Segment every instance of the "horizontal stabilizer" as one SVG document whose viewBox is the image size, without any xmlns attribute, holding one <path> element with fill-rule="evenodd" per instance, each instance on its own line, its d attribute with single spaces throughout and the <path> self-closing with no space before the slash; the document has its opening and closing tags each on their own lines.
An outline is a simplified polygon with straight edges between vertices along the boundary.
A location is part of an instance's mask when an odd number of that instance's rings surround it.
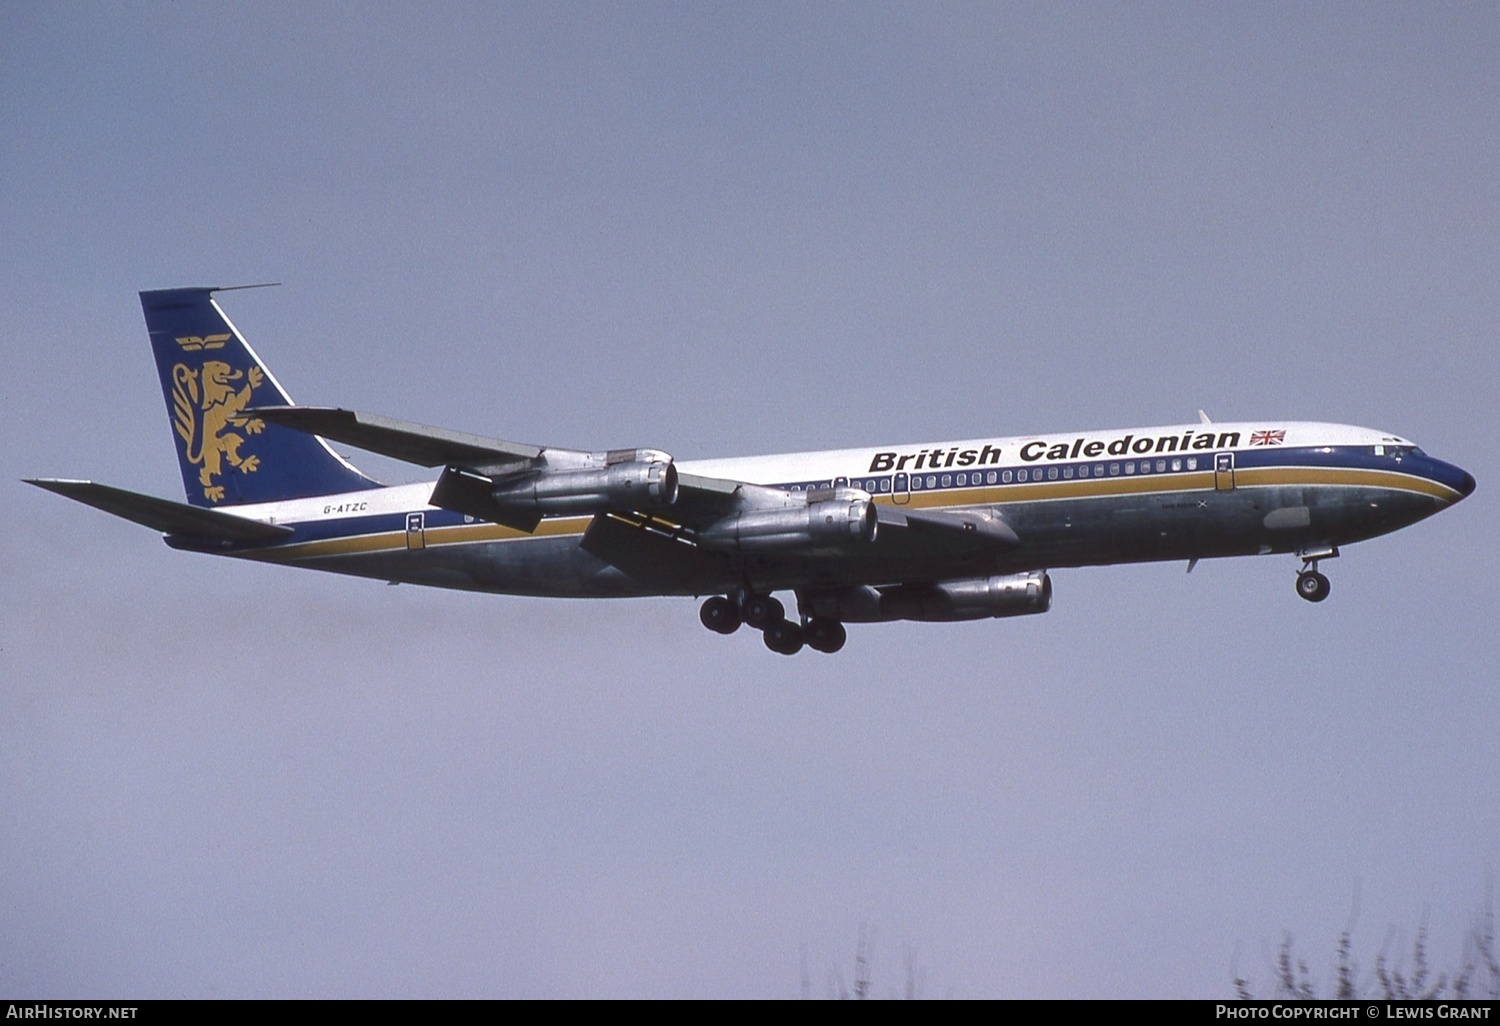
<svg viewBox="0 0 1500 1026">
<path fill-rule="evenodd" d="M 345 409 L 296 406 L 257 407 L 246 412 L 272 423 L 400 460 L 424 466 L 458 465 L 476 467 L 492 464 L 538 459 L 543 451 L 540 447 L 504 441 Z"/>
<path fill-rule="evenodd" d="M 197 507 L 87 481 L 47 479 L 25 479 L 28 483 L 166 534 L 218 542 L 242 543 L 275 541 L 294 534 L 291 528 L 252 520 L 219 510 Z"/>
</svg>

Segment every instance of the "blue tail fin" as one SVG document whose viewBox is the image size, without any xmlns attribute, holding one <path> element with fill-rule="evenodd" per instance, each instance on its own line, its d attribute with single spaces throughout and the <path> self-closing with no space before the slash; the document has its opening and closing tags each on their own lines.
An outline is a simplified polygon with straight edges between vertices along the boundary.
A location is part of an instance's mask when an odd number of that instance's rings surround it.
<svg viewBox="0 0 1500 1026">
<path fill-rule="evenodd" d="M 186 288 L 139 293 L 160 377 L 189 504 L 206 507 L 275 501 L 378 487 L 316 437 L 268 423 L 241 412 L 250 407 L 291 404 L 288 396 L 212 298 L 212 288 Z"/>
</svg>

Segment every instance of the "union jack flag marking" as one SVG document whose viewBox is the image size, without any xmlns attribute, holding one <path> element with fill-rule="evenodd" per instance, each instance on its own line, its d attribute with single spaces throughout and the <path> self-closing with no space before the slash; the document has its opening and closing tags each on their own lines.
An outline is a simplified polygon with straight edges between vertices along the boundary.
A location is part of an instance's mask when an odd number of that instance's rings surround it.
<svg viewBox="0 0 1500 1026">
<path fill-rule="evenodd" d="M 1260 446 L 1279 445 L 1284 441 L 1286 432 L 1282 430 L 1266 430 L 1252 433 L 1249 440 L 1249 446 Z"/>
</svg>

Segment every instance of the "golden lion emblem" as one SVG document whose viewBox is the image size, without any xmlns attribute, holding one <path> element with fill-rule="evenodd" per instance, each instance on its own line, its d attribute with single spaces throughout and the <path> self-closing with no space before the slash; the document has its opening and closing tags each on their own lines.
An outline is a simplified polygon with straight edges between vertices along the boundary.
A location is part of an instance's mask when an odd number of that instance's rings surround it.
<svg viewBox="0 0 1500 1026">
<path fill-rule="evenodd" d="M 224 462 L 244 473 L 256 472 L 260 459 L 253 455 L 241 456 L 240 449 L 246 438 L 229 429 L 238 428 L 249 434 L 258 434 L 265 426 L 259 418 L 242 416 L 242 412 L 250 403 L 253 390 L 261 385 L 264 375 L 257 366 L 241 372 L 220 361 L 206 361 L 199 372 L 179 363 L 173 369 L 174 428 L 184 442 L 185 459 L 199 468 L 199 480 L 206 498 L 213 502 L 221 501 L 225 495 L 224 486 L 214 484 L 214 479 L 224 474 Z M 234 384 L 246 379 L 245 385 L 236 391 Z"/>
</svg>

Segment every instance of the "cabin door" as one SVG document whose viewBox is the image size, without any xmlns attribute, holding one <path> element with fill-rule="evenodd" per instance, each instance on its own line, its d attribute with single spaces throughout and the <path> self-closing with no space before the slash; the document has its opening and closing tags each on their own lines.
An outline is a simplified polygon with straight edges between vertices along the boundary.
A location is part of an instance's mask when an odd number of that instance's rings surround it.
<svg viewBox="0 0 1500 1026">
<path fill-rule="evenodd" d="M 408 550 L 420 550 L 425 548 L 425 515 L 421 512 L 407 514 L 406 523 L 406 546 Z"/>
<path fill-rule="evenodd" d="M 1215 490 L 1220 491 L 1226 491 L 1233 490 L 1235 486 L 1234 471 L 1234 454 L 1230 452 L 1222 452 L 1215 455 Z"/>
<path fill-rule="evenodd" d="M 892 496 L 894 504 L 906 504 L 910 501 L 909 476 L 906 472 L 894 474 L 892 488 Z"/>
</svg>

